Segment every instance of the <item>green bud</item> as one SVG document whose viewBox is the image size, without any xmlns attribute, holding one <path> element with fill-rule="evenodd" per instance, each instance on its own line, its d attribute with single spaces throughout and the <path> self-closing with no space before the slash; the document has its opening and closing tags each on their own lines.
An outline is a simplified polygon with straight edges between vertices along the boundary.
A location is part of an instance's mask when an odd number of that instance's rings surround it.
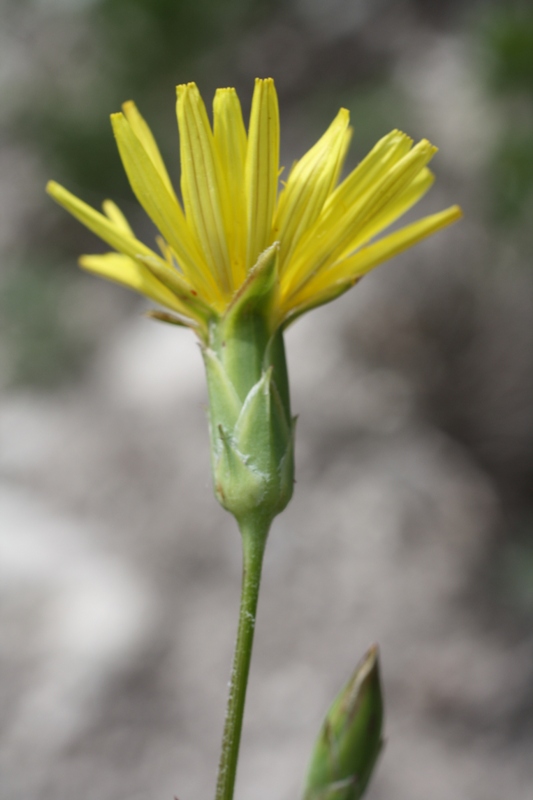
<svg viewBox="0 0 533 800">
<path fill-rule="evenodd" d="M 333 703 L 325 719 L 314 747 L 306 783 L 305 800 L 359 800 L 365 791 L 382 745 L 383 700 L 380 683 L 377 646 L 373 646 L 367 653 Z"/>
<path fill-rule="evenodd" d="M 223 317 L 212 322 L 208 344 L 203 350 L 208 382 L 212 469 L 216 496 L 220 503 L 235 516 L 242 530 L 252 521 L 261 521 L 261 529 L 266 531 L 274 517 L 284 509 L 292 496 L 294 477 L 294 421 L 291 417 L 287 374 L 282 330 L 272 330 L 270 309 L 278 289 L 277 272 L 278 245 L 274 245 L 263 253 Z"/>
</svg>

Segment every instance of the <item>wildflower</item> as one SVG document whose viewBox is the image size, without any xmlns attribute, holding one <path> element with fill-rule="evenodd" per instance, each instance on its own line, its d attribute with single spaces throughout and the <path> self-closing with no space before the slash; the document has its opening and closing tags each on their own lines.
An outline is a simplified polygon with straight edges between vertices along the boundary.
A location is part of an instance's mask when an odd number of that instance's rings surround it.
<svg viewBox="0 0 533 800">
<path fill-rule="evenodd" d="M 119 152 L 133 192 L 159 231 L 157 252 L 138 240 L 118 206 L 106 199 L 100 213 L 54 182 L 47 184 L 50 195 L 110 246 L 112 253 L 81 256 L 81 267 L 142 293 L 167 310 L 153 312 L 153 317 L 193 328 L 200 338 L 207 377 L 212 465 L 215 493 L 221 504 L 236 517 L 243 539 L 243 579 L 239 623 L 216 791 L 217 800 L 231 800 L 233 795 L 264 548 L 272 519 L 288 504 L 293 491 L 295 421 L 291 413 L 283 334 L 285 327 L 303 313 L 342 294 L 374 267 L 461 217 L 457 205 L 376 239 L 423 196 L 434 180 L 427 166 L 436 150 L 426 139 L 416 144 L 397 129 L 385 136 L 344 180 L 339 181 L 351 135 L 348 110 L 342 108 L 321 138 L 292 168 L 279 191 L 279 115 L 273 80 L 256 80 L 247 133 L 235 89 L 220 89 L 215 93 L 212 128 L 195 83 L 178 86 L 177 110 L 181 157 L 181 203 L 176 194 L 151 131 L 131 100 L 111 118 Z M 315 746 L 307 781 L 305 800 L 360 800 L 381 747 L 382 702 L 376 650 L 372 648 L 331 707 Z"/>
<path fill-rule="evenodd" d="M 293 492 L 294 421 L 291 415 L 283 336 L 285 327 L 303 313 L 342 294 L 373 267 L 457 219 L 461 212 L 456 205 L 377 240 L 373 238 L 403 215 L 430 187 L 434 179 L 427 165 L 437 149 L 424 139 L 415 146 L 410 138 L 396 129 L 379 141 L 350 175 L 338 183 L 351 136 L 348 111 L 342 108 L 321 138 L 292 168 L 279 193 L 279 119 L 277 97 L 272 78 L 256 81 L 247 133 L 235 89 L 219 89 L 214 96 L 213 128 L 195 83 L 177 86 L 177 114 L 180 137 L 182 203 L 178 199 L 151 131 L 131 100 L 111 120 L 119 152 L 133 192 L 159 231 L 157 252 L 138 240 L 121 211 L 111 200 L 105 200 L 101 214 L 52 181 L 47 188 L 52 197 L 114 249 L 110 254 L 81 256 L 81 267 L 140 292 L 168 310 L 151 312 L 153 317 L 194 328 L 201 341 L 208 382 L 212 465 L 216 497 L 254 537 L 265 538 L 273 517 L 285 507 Z"/>
<path fill-rule="evenodd" d="M 342 108 L 321 138 L 292 168 L 279 193 L 279 119 L 277 98 L 273 79 L 256 80 L 248 131 L 244 125 L 239 99 L 233 88 L 218 89 L 214 97 L 212 128 L 202 99 L 194 82 L 177 87 L 177 113 L 180 137 L 182 204 L 178 199 L 151 131 L 132 101 L 110 117 L 122 161 L 134 194 L 160 232 L 157 252 L 138 240 L 121 211 L 111 200 L 105 200 L 101 214 L 53 181 L 46 187 L 51 196 L 114 249 L 109 254 L 81 256 L 81 267 L 140 292 L 171 312 L 155 315 L 193 328 L 204 343 L 208 341 L 210 323 L 224 316 L 263 252 L 278 241 L 268 319 L 270 332 L 285 327 L 299 315 L 342 294 L 372 268 L 461 217 L 457 205 L 424 218 L 375 241 L 375 237 L 402 216 L 427 192 L 434 179 L 427 165 L 437 149 L 424 139 L 414 146 L 410 138 L 396 129 L 384 137 L 344 180 L 339 180 L 351 136 L 348 111 Z"/>
</svg>

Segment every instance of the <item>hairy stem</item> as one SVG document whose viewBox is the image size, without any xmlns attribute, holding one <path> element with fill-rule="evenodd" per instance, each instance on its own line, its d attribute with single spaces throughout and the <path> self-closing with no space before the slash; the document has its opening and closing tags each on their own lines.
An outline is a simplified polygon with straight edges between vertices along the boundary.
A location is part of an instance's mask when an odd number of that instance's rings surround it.
<svg viewBox="0 0 533 800">
<path fill-rule="evenodd" d="M 269 526 L 265 526 L 262 521 L 241 525 L 243 548 L 243 570 L 238 630 L 231 676 L 217 782 L 216 800 L 232 800 L 235 782 L 246 694 L 253 642 L 264 549 Z"/>
</svg>

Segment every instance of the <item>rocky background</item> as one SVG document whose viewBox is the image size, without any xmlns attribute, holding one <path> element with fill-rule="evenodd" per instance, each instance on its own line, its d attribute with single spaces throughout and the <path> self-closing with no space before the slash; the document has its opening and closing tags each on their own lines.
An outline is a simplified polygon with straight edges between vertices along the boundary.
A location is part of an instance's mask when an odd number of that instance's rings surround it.
<svg viewBox="0 0 533 800">
<path fill-rule="evenodd" d="M 530 800 L 533 789 L 533 293 L 531 214 L 533 210 L 533 15 L 527 3 L 319 0 L 282 2 L 133 0 L 41 0 L 23 4 L 2 0 L 1 13 L 0 363 L 0 800 L 172 800 L 201 800 L 212 797 L 235 627 L 240 577 L 240 543 L 232 520 L 213 500 L 210 484 L 205 385 L 201 361 L 193 335 L 145 319 L 146 302 L 74 269 L 76 255 L 100 249 L 93 237 L 43 197 L 44 182 L 52 176 L 94 204 L 111 195 L 135 218 L 135 212 L 106 117 L 131 95 L 152 123 L 174 176 L 179 171 L 173 113 L 174 83 L 195 79 L 206 97 L 218 85 L 237 85 L 246 106 L 255 75 L 275 77 L 281 101 L 283 160 L 287 165 L 309 147 L 342 104 L 351 109 L 355 131 L 351 165 L 393 126 L 438 143 L 437 184 L 415 215 L 461 202 L 466 219 L 367 277 L 351 294 L 299 321 L 287 334 L 294 409 L 298 414 L 296 497 L 272 530 L 267 554 L 237 791 L 237 800 L 292 800 L 299 795 L 312 743 L 326 708 L 370 642 L 380 642 L 387 710 L 386 745 L 368 800 Z M 149 238 L 154 234 L 140 214 L 135 225 Z"/>
</svg>

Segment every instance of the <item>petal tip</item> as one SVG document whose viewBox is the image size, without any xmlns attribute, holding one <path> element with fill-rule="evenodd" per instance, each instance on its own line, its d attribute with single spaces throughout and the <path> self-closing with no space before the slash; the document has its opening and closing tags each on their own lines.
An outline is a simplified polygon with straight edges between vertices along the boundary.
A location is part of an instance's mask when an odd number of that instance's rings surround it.
<svg viewBox="0 0 533 800">
<path fill-rule="evenodd" d="M 118 126 L 123 124 L 124 121 L 126 121 L 126 117 L 124 113 L 120 111 L 121 112 L 115 112 L 110 115 L 110 118 L 113 129 L 116 130 Z"/>
<path fill-rule="evenodd" d="M 91 259 L 94 258 L 91 256 L 86 254 L 78 257 L 77 262 L 78 266 L 83 269 L 85 269 L 89 268 Z"/>
<path fill-rule="evenodd" d="M 418 148 L 421 150 L 426 151 L 432 155 L 433 155 L 437 152 L 439 148 L 431 143 L 428 139 L 424 138 L 418 143 Z"/>
<path fill-rule="evenodd" d="M 123 112 L 126 117 L 128 117 L 128 114 L 133 112 L 133 113 L 137 111 L 137 108 L 135 103 L 133 100 L 129 100 L 122 103 L 121 107 Z"/>
<path fill-rule="evenodd" d="M 265 86 L 269 88 L 274 86 L 274 79 L 271 77 L 267 77 L 265 78 L 256 78 L 255 81 L 255 85 L 256 87 L 264 85 Z"/>
<path fill-rule="evenodd" d="M 184 96 L 188 94 L 192 91 L 198 91 L 197 86 L 195 82 L 190 82 L 186 83 L 178 84 L 176 88 L 177 97 Z"/>
</svg>

